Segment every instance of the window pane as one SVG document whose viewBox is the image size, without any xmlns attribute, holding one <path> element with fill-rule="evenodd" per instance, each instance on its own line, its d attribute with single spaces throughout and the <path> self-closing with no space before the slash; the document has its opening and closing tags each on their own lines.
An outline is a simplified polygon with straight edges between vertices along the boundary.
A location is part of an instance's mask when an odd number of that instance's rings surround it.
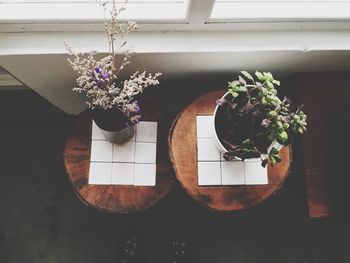
<svg viewBox="0 0 350 263">
<path fill-rule="evenodd" d="M 102 9 L 95 0 L 41 0 L 23 0 L 19 1 L 4 0 L 0 1 L 0 21 L 18 22 L 43 20 L 48 21 L 62 20 L 69 21 L 79 21 L 84 20 L 89 21 L 100 20 L 104 18 Z M 120 19 L 147 20 L 167 20 L 182 21 L 186 19 L 189 0 L 129 0 L 127 4 L 125 4 L 126 10 L 119 15 Z M 118 7 L 124 6 L 124 1 L 116 1 Z M 106 6 L 108 11 L 112 5 L 110 1 Z"/>
<path fill-rule="evenodd" d="M 238 21 L 242 20 L 265 21 L 333 21 L 345 19 L 350 19 L 350 0 L 337 1 L 321 0 L 272 0 L 268 1 L 264 0 L 217 0 L 214 5 L 210 20 L 213 21 Z"/>
</svg>

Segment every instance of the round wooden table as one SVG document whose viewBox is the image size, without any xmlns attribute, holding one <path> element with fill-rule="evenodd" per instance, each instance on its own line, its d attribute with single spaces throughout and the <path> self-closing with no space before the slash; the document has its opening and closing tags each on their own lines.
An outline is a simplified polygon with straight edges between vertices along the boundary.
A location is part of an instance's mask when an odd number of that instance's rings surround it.
<svg viewBox="0 0 350 263">
<path fill-rule="evenodd" d="M 92 118 L 90 112 L 86 112 L 79 116 L 67 139 L 64 151 L 64 160 L 66 171 L 76 193 L 82 202 L 99 210 L 112 213 L 127 213 L 141 211 L 153 205 L 158 201 L 169 193 L 172 187 L 173 179 L 173 174 L 168 157 L 167 142 L 168 131 L 172 120 L 163 116 L 152 106 L 148 105 L 142 107 L 142 120 L 158 122 L 157 154 L 156 187 L 141 186 L 109 185 L 89 185 L 88 181 L 90 162 L 91 136 L 92 128 Z"/>
<path fill-rule="evenodd" d="M 273 167 L 268 164 L 268 173 L 269 183 L 266 185 L 218 186 L 198 186 L 197 175 L 197 151 L 196 128 L 196 114 L 213 114 L 216 105 L 216 100 L 223 95 L 226 91 L 212 91 L 198 98 L 189 105 L 185 109 L 174 122 L 170 131 L 168 140 L 170 155 L 176 177 L 181 184 L 185 191 L 199 203 L 208 208 L 219 211 L 232 211 L 246 209 L 262 202 L 270 197 L 281 188 L 288 175 L 292 157 L 290 146 L 282 148 L 280 154 L 283 161 Z"/>
</svg>

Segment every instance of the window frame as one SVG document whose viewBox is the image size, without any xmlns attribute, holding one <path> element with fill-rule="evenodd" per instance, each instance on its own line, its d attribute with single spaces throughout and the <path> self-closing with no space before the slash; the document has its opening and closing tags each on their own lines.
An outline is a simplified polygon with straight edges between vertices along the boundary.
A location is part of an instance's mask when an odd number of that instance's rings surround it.
<svg viewBox="0 0 350 263">
<path fill-rule="evenodd" d="M 213 7 L 209 22 L 261 22 L 324 22 L 328 21 L 332 22 L 345 21 L 350 21 L 350 13 L 346 10 L 350 9 L 350 0 L 336 0 L 332 1 L 328 0 L 251 0 L 218 0 L 219 3 L 216 3 Z M 259 5 L 259 9 L 252 10 L 252 6 Z M 235 12 L 230 11 L 236 8 Z M 330 12 L 331 9 L 334 12 Z"/>
<path fill-rule="evenodd" d="M 350 30 L 350 19 L 326 21 L 319 20 L 315 21 L 260 21 L 238 20 L 232 19 L 225 21 L 218 21 L 210 19 L 215 2 L 215 0 L 190 0 L 185 19 L 180 21 L 166 20 L 149 20 L 137 21 L 140 26 L 140 31 L 153 32 L 167 32 L 206 31 L 257 31 L 266 30 L 270 31 L 281 30 Z M 0 22 L 0 33 L 21 32 L 102 32 L 104 28 L 102 21 L 62 21 L 20 21 L 16 22 L 10 21 Z"/>
</svg>

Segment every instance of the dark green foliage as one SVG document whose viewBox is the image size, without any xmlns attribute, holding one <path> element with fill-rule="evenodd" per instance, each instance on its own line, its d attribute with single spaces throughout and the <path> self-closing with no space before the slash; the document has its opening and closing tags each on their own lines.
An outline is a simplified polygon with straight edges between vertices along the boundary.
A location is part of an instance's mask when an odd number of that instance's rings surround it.
<svg viewBox="0 0 350 263">
<path fill-rule="evenodd" d="M 223 98 L 218 100 L 217 103 L 220 107 L 219 113 L 224 116 L 223 125 L 223 143 L 229 150 L 224 156 L 226 160 L 232 160 L 238 157 L 244 160 L 248 158 L 261 158 L 263 167 L 267 164 L 268 160 L 274 165 L 281 161 L 278 149 L 270 146 L 274 141 L 284 145 L 289 145 L 292 133 L 303 134 L 306 130 L 306 116 L 300 107 L 294 111 L 289 99 L 285 98 L 282 101 L 277 95 L 277 91 L 276 87 L 280 86 L 280 82 L 274 79 L 273 75 L 269 72 L 256 72 L 254 77 L 246 71 L 242 71 L 237 80 L 229 82 L 228 91 L 228 95 Z"/>
</svg>

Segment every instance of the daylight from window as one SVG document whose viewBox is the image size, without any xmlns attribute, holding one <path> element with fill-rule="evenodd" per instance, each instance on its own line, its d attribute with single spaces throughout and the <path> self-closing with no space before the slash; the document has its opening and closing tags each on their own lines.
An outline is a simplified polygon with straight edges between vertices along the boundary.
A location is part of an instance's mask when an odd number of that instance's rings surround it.
<svg viewBox="0 0 350 263">
<path fill-rule="evenodd" d="M 117 7 L 124 6 L 126 10 L 117 17 L 122 20 L 135 20 L 140 24 L 148 25 L 147 31 L 205 31 L 213 29 L 225 31 L 236 28 L 243 23 L 269 28 L 273 28 L 281 22 L 288 22 L 284 25 L 292 25 L 291 28 L 299 23 L 312 24 L 317 28 L 322 29 L 328 26 L 345 27 L 350 21 L 350 0 L 225 0 L 127 0 L 116 0 Z M 90 30 L 92 25 L 97 27 L 111 8 L 113 0 L 100 0 L 107 3 L 104 11 L 98 4 L 99 0 L 0 0 L 0 31 L 23 31 L 31 29 L 48 31 L 52 30 L 65 31 L 71 29 L 64 26 L 71 23 L 76 26 L 74 30 Z M 317 26 L 318 22 L 324 22 Z"/>
<path fill-rule="evenodd" d="M 348 19 L 350 18 L 350 1 L 348 0 L 333 1 L 321 0 L 257 0 L 216 0 L 213 7 L 210 19 L 212 21 L 237 21 L 241 20 L 258 21 L 313 21 L 320 20 L 324 21 Z"/>
<path fill-rule="evenodd" d="M 53 21 L 57 20 L 76 21 L 94 21 L 104 19 L 103 11 L 99 12 L 99 8 L 96 8 L 98 4 L 96 0 L 41 0 L 0 0 L 0 21 L 16 22 L 31 21 Z M 186 20 L 189 3 L 189 0 L 154 0 L 150 1 L 144 0 L 128 0 L 125 5 L 125 1 L 116 1 L 118 6 L 125 6 L 126 10 L 119 17 L 122 19 L 128 19 L 154 21 L 164 20 L 169 21 L 176 21 L 181 22 Z M 108 2 L 106 6 L 107 12 L 111 5 L 111 1 L 103 1 Z"/>
</svg>

